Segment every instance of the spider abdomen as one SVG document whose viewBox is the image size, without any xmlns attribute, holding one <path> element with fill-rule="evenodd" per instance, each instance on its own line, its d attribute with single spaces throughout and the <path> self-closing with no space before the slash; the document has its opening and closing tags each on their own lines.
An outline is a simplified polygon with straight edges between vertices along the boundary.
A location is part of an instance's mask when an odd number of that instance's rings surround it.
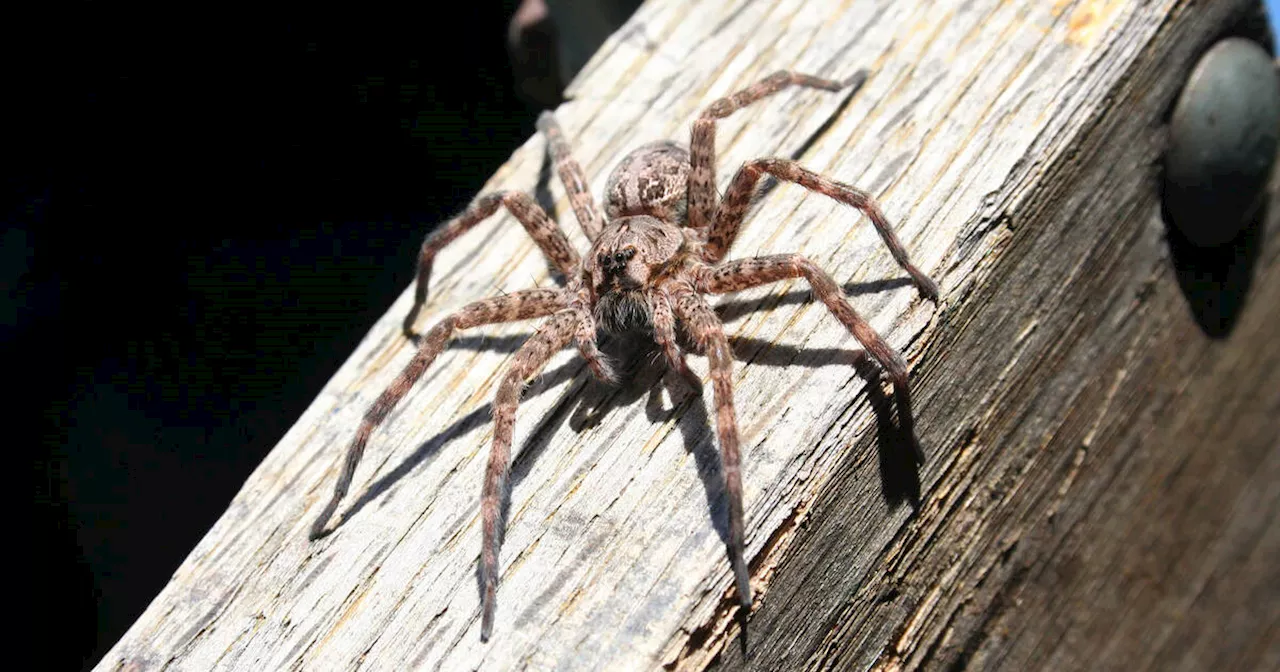
<svg viewBox="0 0 1280 672">
<path fill-rule="evenodd" d="M 669 223 L 684 225 L 687 220 L 687 185 L 690 162 L 689 151 L 675 142 L 661 141 L 644 145 L 627 154 L 610 174 L 605 191 L 607 215 L 610 219 L 636 215 L 648 215 Z"/>
</svg>

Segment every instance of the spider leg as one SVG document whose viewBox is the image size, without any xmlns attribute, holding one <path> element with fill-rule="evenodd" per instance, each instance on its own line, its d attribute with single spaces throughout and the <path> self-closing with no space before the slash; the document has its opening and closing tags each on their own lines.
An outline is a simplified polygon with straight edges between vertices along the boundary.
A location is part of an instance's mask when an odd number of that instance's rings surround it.
<svg viewBox="0 0 1280 672">
<path fill-rule="evenodd" d="M 704 260 L 714 263 L 722 259 L 737 236 L 751 198 L 761 177 L 767 172 L 782 180 L 794 183 L 856 208 L 867 215 L 898 265 L 910 275 L 922 296 L 936 303 L 939 296 L 938 288 L 932 280 L 911 262 L 906 251 L 876 202 L 868 193 L 813 172 L 801 166 L 796 161 L 778 158 L 763 158 L 748 162 L 741 167 L 734 177 L 717 212 L 704 249 Z"/>
<path fill-rule="evenodd" d="M 829 310 L 864 347 L 888 374 L 893 383 L 902 429 L 910 439 L 918 462 L 923 463 L 923 453 L 915 438 L 907 364 L 897 352 L 855 311 L 831 276 L 807 258 L 797 254 L 782 254 L 730 261 L 720 266 L 705 269 L 695 283 L 697 291 L 714 294 L 727 293 L 785 279 L 802 277 L 807 280 L 816 296 L 826 305 Z"/>
<path fill-rule="evenodd" d="M 488 324 L 528 319 L 551 314 L 567 306 L 568 300 L 563 290 L 535 289 L 515 292 L 508 295 L 477 301 L 444 318 L 428 332 L 412 359 L 365 413 L 356 435 L 347 450 L 341 471 L 332 496 L 311 527 L 309 538 L 313 540 L 326 535 L 325 527 L 348 490 L 369 438 L 396 405 L 422 376 L 456 330 Z"/>
<path fill-rule="evenodd" d="M 515 415 L 526 380 L 542 369 L 553 354 L 573 340 L 580 320 L 579 311 L 571 309 L 554 313 L 516 353 L 500 384 L 493 407 L 494 425 L 493 443 L 486 472 L 482 498 L 483 542 L 481 576 L 483 586 L 481 639 L 487 642 L 492 632 L 498 575 L 498 553 L 500 544 L 502 499 L 508 473 Z"/>
<path fill-rule="evenodd" d="M 575 307 L 578 314 L 578 321 L 575 331 L 575 339 L 580 353 L 586 361 L 594 376 L 599 380 L 608 384 L 616 384 L 619 378 L 613 368 L 599 349 L 596 341 L 597 329 L 596 322 L 590 311 L 582 308 L 580 305 Z"/>
<path fill-rule="evenodd" d="M 553 113 L 545 110 L 537 119 L 537 127 L 546 136 L 549 149 L 555 162 L 555 167 L 568 196 L 576 217 L 585 234 L 590 241 L 595 241 L 603 227 L 603 218 L 592 197 L 582 168 L 572 155 L 571 148 Z"/>
<path fill-rule="evenodd" d="M 580 258 L 561 229 L 529 195 L 522 192 L 500 191 L 481 196 L 463 213 L 426 236 L 420 250 L 417 266 L 414 302 L 402 325 L 405 336 L 413 338 L 413 325 L 427 297 L 430 277 L 434 258 L 441 249 L 497 211 L 503 205 L 523 226 L 548 259 L 566 276 L 573 275 Z"/>
<path fill-rule="evenodd" d="M 677 342 L 676 323 L 669 296 L 664 292 L 653 292 L 650 300 L 653 307 L 652 320 L 655 340 L 661 348 L 670 367 L 687 382 L 692 389 L 700 393 L 702 389 L 701 380 L 689 367 L 686 359 Z"/>
<path fill-rule="evenodd" d="M 866 76 L 866 70 L 860 70 L 845 81 L 825 79 L 810 75 L 784 70 L 775 73 L 752 85 L 729 96 L 717 100 L 708 105 L 693 124 L 690 147 L 691 168 L 688 180 L 689 210 L 689 227 L 704 230 L 712 224 L 718 204 L 715 169 L 715 122 L 748 105 L 794 85 L 831 91 L 838 91 L 849 86 L 860 87 Z"/>
<path fill-rule="evenodd" d="M 732 370 L 733 355 L 721 322 L 707 302 L 699 295 L 686 289 L 673 295 L 675 312 L 686 325 L 696 341 L 707 352 L 716 410 L 716 425 L 721 451 L 721 457 L 729 509 L 729 529 L 728 548 L 743 618 L 751 608 L 752 600 L 744 547 L 744 513 L 743 509 L 739 438 L 733 396 Z"/>
</svg>

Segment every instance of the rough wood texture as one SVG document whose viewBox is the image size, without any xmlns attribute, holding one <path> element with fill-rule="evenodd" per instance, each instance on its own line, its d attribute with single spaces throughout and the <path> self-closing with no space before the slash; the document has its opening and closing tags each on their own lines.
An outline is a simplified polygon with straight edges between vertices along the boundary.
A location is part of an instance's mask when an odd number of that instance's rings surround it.
<svg viewBox="0 0 1280 672">
<path fill-rule="evenodd" d="M 744 453 L 747 546 L 757 598 L 751 629 L 752 668 L 980 667 L 1274 669 L 1280 666 L 1280 384 L 1280 244 L 1258 226 L 1229 281 L 1249 285 L 1249 299 L 1226 328 L 1216 317 L 1208 261 L 1166 242 L 1156 190 L 1163 116 L 1196 56 L 1251 4 L 1243 0 L 747 2 L 664 0 L 647 3 L 579 76 L 558 116 L 599 193 L 612 162 L 642 141 L 686 137 L 699 106 L 782 67 L 841 77 L 866 66 L 871 76 L 857 96 L 795 90 L 734 115 L 719 132 L 721 186 L 745 159 L 778 154 L 877 194 L 915 260 L 942 286 L 942 309 L 920 302 L 866 222 L 853 211 L 784 184 L 763 199 L 731 256 L 795 250 L 810 255 L 850 288 L 855 305 L 912 362 L 919 436 L 930 460 L 917 472 L 893 426 L 891 404 L 852 340 L 798 282 L 719 300 L 740 360 L 736 380 Z M 371 440 L 335 534 L 311 544 L 306 529 L 330 493 L 339 460 L 366 407 L 412 354 L 398 327 L 411 299 L 407 292 L 372 331 L 99 668 L 598 669 L 740 667 L 715 449 L 706 403 L 643 367 L 632 385 L 614 391 L 590 382 L 577 353 L 565 350 L 527 391 L 516 428 L 516 456 L 493 642 L 478 640 L 479 492 L 491 431 L 488 406 L 502 367 L 532 325 L 489 328 L 461 336 Z M 437 259 L 433 293 L 419 328 L 478 296 L 554 282 L 526 234 L 507 216 L 483 224 Z M 546 191 L 544 142 L 534 137 L 493 179 L 488 187 Z M 584 250 L 562 189 L 552 180 L 549 197 Z"/>
</svg>

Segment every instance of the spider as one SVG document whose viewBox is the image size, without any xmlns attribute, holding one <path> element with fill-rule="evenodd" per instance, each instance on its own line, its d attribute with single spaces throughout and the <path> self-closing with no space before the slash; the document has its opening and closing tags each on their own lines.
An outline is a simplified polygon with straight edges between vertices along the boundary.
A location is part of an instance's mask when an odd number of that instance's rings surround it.
<svg viewBox="0 0 1280 672">
<path fill-rule="evenodd" d="M 689 150 L 667 140 L 641 146 L 624 157 L 606 181 L 604 217 L 590 195 L 584 175 L 552 113 L 544 112 L 537 121 L 576 216 L 592 247 L 582 258 L 555 222 L 528 194 L 507 190 L 480 196 L 467 210 L 425 238 L 418 258 L 414 304 L 403 322 L 404 335 L 414 339 L 413 326 L 426 301 L 433 260 L 440 250 L 504 206 L 515 217 L 567 281 L 563 288 L 524 290 L 472 303 L 443 318 L 423 336 L 411 361 L 368 409 L 348 449 L 332 497 L 311 527 L 311 540 L 326 535 L 326 524 L 347 492 L 369 437 L 438 356 L 456 331 L 487 324 L 547 318 L 515 354 L 500 383 L 493 408 L 494 434 L 482 491 L 483 538 L 480 577 L 482 596 L 481 640 L 487 641 L 492 633 L 498 578 L 502 498 L 508 473 L 515 415 L 525 383 L 545 366 L 554 353 L 573 343 L 596 378 L 613 384 L 618 377 L 597 346 L 598 332 L 649 331 L 669 366 L 699 390 L 702 386 L 687 364 L 677 333 L 679 324 L 708 358 L 729 517 L 727 549 L 742 615 L 749 612 L 752 602 L 745 552 L 739 439 L 732 390 L 732 352 L 721 321 L 702 295 L 727 293 L 790 278 L 806 278 L 816 296 L 880 364 L 892 381 L 904 431 L 912 434 L 907 364 L 852 307 L 831 277 L 803 255 L 782 254 L 725 261 L 760 179 L 767 173 L 852 206 L 867 215 L 897 263 L 909 274 L 922 296 L 936 303 L 939 289 L 911 261 L 876 202 L 865 192 L 813 172 L 788 159 L 762 158 L 747 162 L 737 171 L 723 197 L 716 191 L 715 164 L 715 123 L 741 108 L 793 85 L 830 91 L 860 86 L 867 74 L 864 69 L 843 82 L 783 70 L 708 106 L 693 123 Z"/>
</svg>

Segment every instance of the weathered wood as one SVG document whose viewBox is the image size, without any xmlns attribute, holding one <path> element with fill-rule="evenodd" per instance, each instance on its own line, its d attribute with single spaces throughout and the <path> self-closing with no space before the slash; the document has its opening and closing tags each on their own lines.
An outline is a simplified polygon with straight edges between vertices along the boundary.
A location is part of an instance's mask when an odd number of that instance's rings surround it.
<svg viewBox="0 0 1280 672">
<path fill-rule="evenodd" d="M 1190 262 L 1167 251 L 1156 192 L 1162 118 L 1197 54 L 1250 4 L 1247 0 L 1019 2 L 668 2 L 647 3 L 579 75 L 558 115 L 598 193 L 615 158 L 648 139 L 683 138 L 700 105 L 783 67 L 841 76 L 867 66 L 868 84 L 843 107 L 840 94 L 792 91 L 738 113 L 720 127 L 721 186 L 748 157 L 781 154 L 877 194 L 915 260 L 943 287 L 942 308 L 918 301 L 864 219 L 791 185 L 773 189 L 751 218 L 734 254 L 801 250 L 854 289 L 853 303 L 913 363 L 919 436 L 931 459 L 917 473 L 892 425 L 892 407 L 850 338 L 796 282 L 719 300 L 741 362 L 736 379 L 744 453 L 747 542 L 757 600 L 751 627 L 752 665 L 761 669 L 980 666 L 1275 669 L 1280 662 L 1280 527 L 1280 343 L 1280 242 L 1256 235 L 1251 296 L 1233 329 L 1221 339 L 1204 336 L 1174 271 Z M 459 338 L 372 439 L 336 533 L 312 544 L 306 529 L 331 491 L 338 461 L 363 411 L 411 355 L 398 327 L 411 298 L 407 293 L 385 316 L 253 476 L 161 594 L 98 667 L 545 669 L 743 667 L 734 623 L 714 441 L 705 404 L 647 367 L 621 391 L 589 383 L 578 355 L 566 350 L 528 390 L 521 409 L 494 641 L 478 641 L 479 491 L 490 436 L 489 405 L 498 373 L 530 325 L 489 328 Z M 533 245 L 509 217 L 485 223 L 439 257 L 423 326 L 476 297 L 553 281 Z M 492 179 L 489 188 L 535 189 L 544 160 L 542 139 L 533 138 Z M 583 246 L 561 188 L 551 183 L 561 220 Z"/>
</svg>

